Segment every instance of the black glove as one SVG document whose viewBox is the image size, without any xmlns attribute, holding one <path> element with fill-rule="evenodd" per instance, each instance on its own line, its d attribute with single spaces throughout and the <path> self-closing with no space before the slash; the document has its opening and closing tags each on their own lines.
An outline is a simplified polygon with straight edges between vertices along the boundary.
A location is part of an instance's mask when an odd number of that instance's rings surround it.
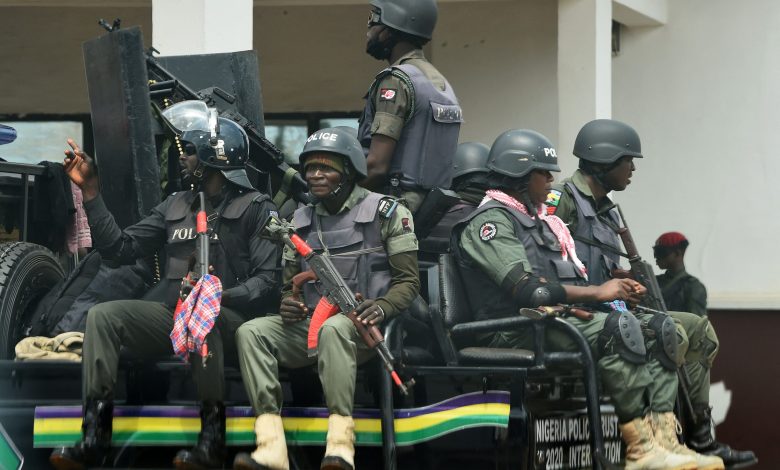
<svg viewBox="0 0 780 470">
<path fill-rule="evenodd" d="M 280 311 L 280 315 L 284 323 L 295 323 L 304 320 L 308 314 L 308 308 L 298 299 L 292 296 L 289 296 L 281 300 Z"/>
<path fill-rule="evenodd" d="M 355 310 L 358 320 L 367 325 L 379 325 L 385 318 L 385 313 L 381 307 L 377 304 L 376 300 L 371 299 L 361 302 Z M 355 295 L 359 298 L 359 294 Z"/>
</svg>

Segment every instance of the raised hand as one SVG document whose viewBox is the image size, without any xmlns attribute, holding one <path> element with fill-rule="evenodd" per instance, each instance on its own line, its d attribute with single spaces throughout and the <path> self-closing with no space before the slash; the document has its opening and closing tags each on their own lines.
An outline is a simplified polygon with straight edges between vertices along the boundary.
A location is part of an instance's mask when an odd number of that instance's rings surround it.
<svg viewBox="0 0 780 470">
<path fill-rule="evenodd" d="M 73 139 L 68 139 L 67 142 L 71 149 L 64 152 L 66 156 L 63 163 L 65 172 L 71 180 L 75 184 L 81 188 L 85 201 L 90 200 L 97 196 L 99 192 L 99 185 L 98 178 L 96 173 L 93 159 L 81 150 Z"/>
</svg>

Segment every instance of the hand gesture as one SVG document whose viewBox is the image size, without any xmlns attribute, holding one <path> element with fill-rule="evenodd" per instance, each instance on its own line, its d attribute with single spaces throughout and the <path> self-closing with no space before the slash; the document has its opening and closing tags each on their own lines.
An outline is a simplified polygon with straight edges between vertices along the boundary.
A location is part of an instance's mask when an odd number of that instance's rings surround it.
<svg viewBox="0 0 780 470">
<path fill-rule="evenodd" d="M 71 149 L 64 152 L 66 156 L 63 163 L 65 172 L 71 180 L 75 184 L 81 188 L 84 195 L 85 200 L 93 199 L 98 194 L 99 190 L 98 180 L 93 159 L 81 150 L 74 140 L 68 138 L 67 142 Z"/>
<path fill-rule="evenodd" d="M 356 293 L 356 299 L 361 302 L 357 307 L 355 311 L 358 320 L 362 322 L 365 325 L 369 325 L 371 326 L 380 324 L 385 318 L 385 314 L 381 307 L 373 299 L 363 300 L 362 294 Z"/>
<path fill-rule="evenodd" d="M 282 299 L 280 307 L 280 315 L 285 324 L 290 324 L 299 322 L 305 319 L 308 314 L 308 309 L 296 296 L 289 296 Z"/>
</svg>

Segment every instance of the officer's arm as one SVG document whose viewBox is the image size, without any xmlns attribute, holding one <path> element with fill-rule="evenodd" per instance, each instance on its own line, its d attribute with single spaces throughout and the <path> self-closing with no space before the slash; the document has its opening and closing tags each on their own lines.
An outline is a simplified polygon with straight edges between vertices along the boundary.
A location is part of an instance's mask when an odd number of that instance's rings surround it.
<svg viewBox="0 0 780 470">
<path fill-rule="evenodd" d="M 534 275 L 524 247 L 515 234 L 513 223 L 505 212 L 499 209 L 493 209 L 485 212 L 474 218 L 463 230 L 460 235 L 459 244 L 461 251 L 468 261 L 482 272 L 512 298 L 518 308 L 551 305 L 566 302 L 594 302 L 604 300 L 608 294 L 601 286 L 589 286 L 585 287 L 564 285 Z M 612 300 L 617 297 L 612 297 L 607 300 Z"/>
<path fill-rule="evenodd" d="M 397 142 L 393 138 L 380 134 L 373 134 L 366 163 L 368 168 L 367 177 L 360 182 L 360 185 L 372 191 L 381 191 L 387 182 L 387 176 L 389 172 L 392 158 Z"/>
<path fill-rule="evenodd" d="M 420 284 L 417 255 L 418 244 L 414 231 L 414 223 L 410 211 L 404 206 L 399 204 L 389 218 L 383 221 L 380 234 L 387 250 L 391 276 L 391 286 L 385 295 L 377 299 L 377 303 L 383 310 L 387 318 L 391 317 L 408 308 L 420 292 Z"/>
<path fill-rule="evenodd" d="M 278 268 L 281 250 L 279 246 L 267 238 L 259 237 L 271 212 L 276 212 L 276 208 L 269 200 L 262 203 L 252 203 L 245 214 L 247 218 L 247 226 L 251 231 L 248 235 L 249 252 L 250 258 L 248 278 L 239 284 L 224 291 L 222 295 L 222 305 L 240 310 L 250 306 L 254 302 L 272 295 L 276 295 L 278 287 Z"/>
<path fill-rule="evenodd" d="M 282 287 L 282 298 L 290 297 L 293 294 L 292 289 L 293 289 L 292 282 L 293 277 L 301 272 L 299 255 L 296 251 L 285 245 L 283 252 L 283 264 Z"/>
<path fill-rule="evenodd" d="M 397 143 L 400 140 L 407 116 L 411 99 L 411 93 L 404 81 L 393 75 L 388 75 L 380 81 L 378 85 L 373 91 L 374 95 L 368 99 L 374 99 L 375 109 L 375 115 L 371 127 L 372 138 L 367 157 L 368 176 L 359 184 L 371 190 L 380 190 L 386 185 L 392 159 Z"/>
<path fill-rule="evenodd" d="M 117 224 L 113 216 L 105 206 L 102 196 L 98 196 L 84 203 L 84 207 L 90 228 L 93 245 L 100 253 L 104 260 L 118 264 L 134 264 L 137 258 L 151 255 L 165 244 L 166 234 L 164 214 L 171 198 L 167 199 L 153 209 L 149 215 L 134 225 L 129 227 L 122 231 Z"/>
</svg>

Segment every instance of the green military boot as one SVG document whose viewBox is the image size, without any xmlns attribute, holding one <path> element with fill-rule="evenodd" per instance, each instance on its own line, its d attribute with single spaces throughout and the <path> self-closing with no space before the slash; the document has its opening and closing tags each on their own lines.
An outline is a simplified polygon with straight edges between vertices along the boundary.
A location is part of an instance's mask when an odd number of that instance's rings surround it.
<svg viewBox="0 0 780 470">
<path fill-rule="evenodd" d="M 335 414 L 329 415 L 327 441 L 325 455 L 321 463 L 320 470 L 354 470 L 354 443 L 355 439 L 354 430 L 354 422 L 352 416 L 343 416 Z"/>
<path fill-rule="evenodd" d="M 626 446 L 626 453 L 625 470 L 697 470 L 697 464 L 692 457 L 673 453 L 661 447 L 655 439 L 649 415 L 620 425 L 620 429 Z"/>
<path fill-rule="evenodd" d="M 252 454 L 240 453 L 236 456 L 233 465 L 234 470 L 289 470 L 289 465 L 283 423 L 281 416 L 268 413 L 258 416 L 255 422 L 255 429 L 257 448 Z"/>
<path fill-rule="evenodd" d="M 725 466 L 723 460 L 716 456 L 705 455 L 697 453 L 679 442 L 678 435 L 682 430 L 680 425 L 676 417 L 673 412 L 659 413 L 653 412 L 651 415 L 655 438 L 660 445 L 667 450 L 676 454 L 685 455 L 689 456 L 695 459 L 698 470 L 725 470 Z"/>
</svg>

